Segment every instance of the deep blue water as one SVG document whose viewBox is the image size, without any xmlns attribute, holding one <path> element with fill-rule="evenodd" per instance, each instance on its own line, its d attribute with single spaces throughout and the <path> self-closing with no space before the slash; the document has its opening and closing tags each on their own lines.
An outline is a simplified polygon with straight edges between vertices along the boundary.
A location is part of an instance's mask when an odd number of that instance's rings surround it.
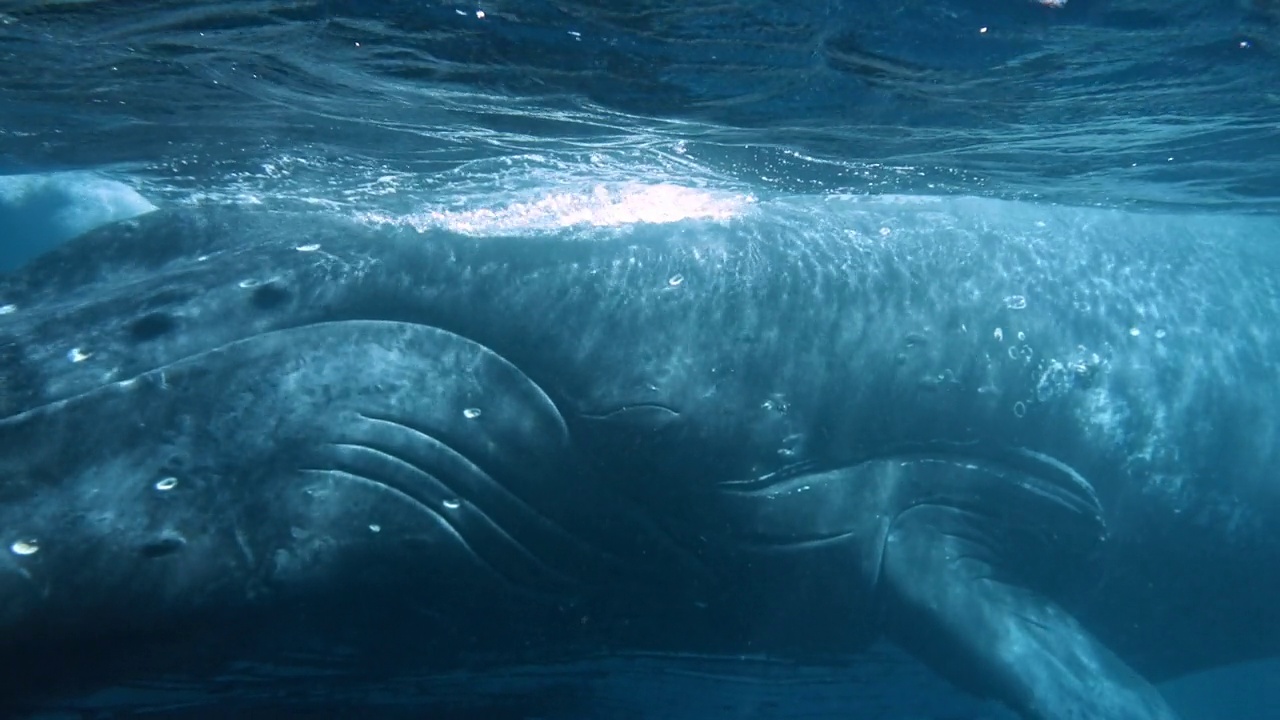
<svg viewBox="0 0 1280 720">
<path fill-rule="evenodd" d="M 1275 0 L 1069 0 L 1063 5 L 1015 0 L 845 0 L 724 2 L 709 0 L 284 1 L 206 2 L 183 0 L 125 2 L 0 0 L 0 217 L 0 271 L 16 266 L 39 250 L 104 222 L 159 206 L 230 202 L 355 215 L 375 221 L 476 233 L 558 232 L 567 228 L 731 217 L 776 201 L 821 215 L 824 196 L 925 195 L 1079 207 L 1082 219 L 1106 208 L 1135 214 L 1195 214 L 1200 225 L 1274 222 L 1258 242 L 1280 240 L 1280 4 Z M 1280 668 L 1266 664 L 1183 681 L 1166 689 L 1192 719 L 1279 717 Z M 658 703 L 654 717 L 749 717 L 746 710 L 687 697 L 742 697 L 730 680 L 686 690 L 683 683 L 708 671 L 680 669 L 676 689 L 647 666 L 602 691 L 611 698 L 641 696 Z M 825 717 L 853 706 L 813 705 L 814 687 L 830 689 L 828 680 L 805 678 L 760 691 L 780 717 Z M 987 709 L 902 688 L 902 710 L 874 717 L 978 718 Z M 805 700 L 786 693 L 811 680 Z"/>
</svg>

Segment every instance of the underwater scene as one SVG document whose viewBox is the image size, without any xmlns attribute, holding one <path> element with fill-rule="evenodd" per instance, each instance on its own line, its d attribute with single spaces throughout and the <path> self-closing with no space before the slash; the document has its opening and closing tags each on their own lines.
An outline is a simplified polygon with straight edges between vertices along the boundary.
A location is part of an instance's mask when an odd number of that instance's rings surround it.
<svg viewBox="0 0 1280 720">
<path fill-rule="evenodd" d="M 1280 715 L 1280 3 L 1273 0 L 220 0 L 0 0 L 0 717 L 42 720 L 126 718 L 333 718 L 469 720 L 1272 720 Z"/>
</svg>

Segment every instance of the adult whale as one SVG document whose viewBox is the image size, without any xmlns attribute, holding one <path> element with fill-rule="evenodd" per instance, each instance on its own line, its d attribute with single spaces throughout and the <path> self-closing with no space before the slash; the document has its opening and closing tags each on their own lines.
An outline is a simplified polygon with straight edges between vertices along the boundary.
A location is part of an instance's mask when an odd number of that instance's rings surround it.
<svg viewBox="0 0 1280 720">
<path fill-rule="evenodd" d="M 49 254 L 0 285 L 0 524 L 8 550 L 0 561 L 0 635 L 12 700 L 158 676 L 189 684 L 228 682 L 227 667 L 301 662 L 325 680 L 450 669 L 477 661 L 629 650 L 848 658 L 884 635 L 963 688 L 1000 699 L 1028 719 L 1152 720 L 1174 717 L 1148 680 L 1280 649 L 1276 481 L 1280 304 L 1274 259 L 1230 234 L 1174 222 L 1101 215 L 1083 226 L 1076 211 L 998 206 L 1009 226 L 943 206 L 851 203 L 823 228 L 784 204 L 730 223 L 640 227 L 575 239 L 473 238 L 311 215 L 225 209 L 161 211 L 98 231 Z"/>
</svg>

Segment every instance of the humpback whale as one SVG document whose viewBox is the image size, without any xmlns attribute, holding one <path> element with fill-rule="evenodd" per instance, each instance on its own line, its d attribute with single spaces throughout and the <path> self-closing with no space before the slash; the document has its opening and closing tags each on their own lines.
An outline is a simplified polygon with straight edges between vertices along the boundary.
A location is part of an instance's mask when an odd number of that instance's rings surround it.
<svg viewBox="0 0 1280 720">
<path fill-rule="evenodd" d="M 474 237 L 329 216 L 237 208 L 165 209 L 95 230 L 0 280 L 0 652 L 5 664 L 4 702 L 15 709 L 119 684 L 230 685 L 249 667 L 305 666 L 321 684 L 604 652 L 759 654 L 809 662 L 850 661 L 882 639 L 906 651 L 952 683 L 1034 720 L 1172 720 L 1176 715 L 1151 683 L 1197 669 L 1280 652 L 1280 490 L 1273 472 L 1280 457 L 1280 267 L 1268 249 L 1204 225 L 1110 215 L 1083 226 L 1067 211 L 1033 223 L 1006 204 L 1007 228 L 977 201 L 954 208 L 850 202 L 838 226 L 802 233 L 803 213 L 785 211 L 724 222 L 637 226 L 561 237 Z"/>
</svg>

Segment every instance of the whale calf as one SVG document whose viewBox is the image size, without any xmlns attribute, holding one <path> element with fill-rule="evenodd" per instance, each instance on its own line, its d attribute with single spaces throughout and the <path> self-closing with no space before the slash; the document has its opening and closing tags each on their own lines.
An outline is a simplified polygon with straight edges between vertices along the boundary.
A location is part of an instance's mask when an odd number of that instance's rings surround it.
<svg viewBox="0 0 1280 720">
<path fill-rule="evenodd" d="M 24 709 L 102 688 L 154 683 L 251 693 L 269 687 L 321 686 L 604 653 L 747 655 L 850 664 L 881 640 L 899 647 L 957 687 L 1035 720 L 1172 720 L 1176 715 L 1152 684 L 1180 674 L 1280 652 L 1280 487 L 1275 480 L 1280 422 L 1280 263 L 1259 236 L 1268 227 L 966 200 L 947 203 L 850 201 L 813 230 L 803 210 L 783 206 L 730 221 L 647 225 L 538 237 L 472 237 L 322 215 L 227 207 L 163 209 L 88 233 L 0 280 L 0 640 L 7 706 Z M 290 677 L 245 668 L 300 668 Z"/>
</svg>

